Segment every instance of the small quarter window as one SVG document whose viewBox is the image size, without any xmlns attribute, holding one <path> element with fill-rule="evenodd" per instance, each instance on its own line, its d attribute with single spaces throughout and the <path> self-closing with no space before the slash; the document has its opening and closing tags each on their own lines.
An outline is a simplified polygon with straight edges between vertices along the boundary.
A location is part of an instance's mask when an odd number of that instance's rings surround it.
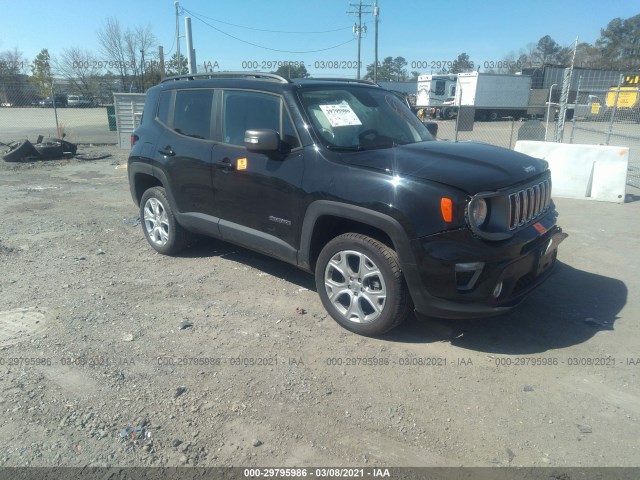
<svg viewBox="0 0 640 480">
<path fill-rule="evenodd" d="M 169 113 L 171 97 L 171 91 L 163 91 L 159 96 L 156 118 L 163 124 L 168 125 Z"/>
</svg>

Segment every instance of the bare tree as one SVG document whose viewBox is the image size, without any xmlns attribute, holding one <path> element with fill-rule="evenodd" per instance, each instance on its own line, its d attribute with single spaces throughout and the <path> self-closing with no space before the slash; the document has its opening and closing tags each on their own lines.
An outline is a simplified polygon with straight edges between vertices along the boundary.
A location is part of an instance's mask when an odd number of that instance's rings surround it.
<svg viewBox="0 0 640 480">
<path fill-rule="evenodd" d="M 153 72 L 154 69 L 149 67 L 158 57 L 157 47 L 158 41 L 151 29 L 150 24 L 145 27 L 137 27 L 135 30 L 136 46 L 141 55 L 140 80 L 140 91 L 144 91 L 145 87 L 144 83 L 145 83 L 143 75 Z"/>
<path fill-rule="evenodd" d="M 15 105 L 27 104 L 34 99 L 35 92 L 33 92 L 25 74 L 28 66 L 22 52 L 15 48 L 13 49 L 0 52 L 0 104 Z"/>
<path fill-rule="evenodd" d="M 99 42 L 102 48 L 102 53 L 108 61 L 108 70 L 114 69 L 119 75 L 123 88 L 127 84 L 129 73 L 128 55 L 123 33 L 118 19 L 113 17 L 108 17 L 102 29 L 97 32 Z"/>
<path fill-rule="evenodd" d="M 97 80 L 100 72 L 99 63 L 90 51 L 83 50 L 77 46 L 72 48 L 64 49 L 60 58 L 54 62 L 55 68 L 57 73 L 67 80 L 74 90 L 89 98 L 95 95 Z"/>
<path fill-rule="evenodd" d="M 523 67 L 521 63 L 521 60 L 519 55 L 512 51 L 507 54 L 499 61 L 485 61 L 482 66 L 486 73 L 509 74 L 513 74 L 520 71 Z"/>
<path fill-rule="evenodd" d="M 145 27 L 138 27 L 134 30 L 127 30 L 124 35 L 124 41 L 129 62 L 134 78 L 133 82 L 139 91 L 144 91 L 143 78 L 146 65 L 153 61 L 157 56 L 155 49 L 157 42 L 155 35 L 151 32 L 151 26 Z"/>
<path fill-rule="evenodd" d="M 157 40 L 151 29 L 150 25 L 124 31 L 116 18 L 110 17 L 106 21 L 104 27 L 98 31 L 98 36 L 103 52 L 108 62 L 107 68 L 115 70 L 119 75 L 123 88 L 135 88 L 140 91 L 144 91 L 143 78 L 145 65 L 157 58 L 156 46 Z"/>
<path fill-rule="evenodd" d="M 21 51 L 20 52 L 16 46 L 14 49 L 0 52 L 0 75 L 4 76 L 7 75 L 16 75 L 25 73 L 28 65 Z"/>
</svg>

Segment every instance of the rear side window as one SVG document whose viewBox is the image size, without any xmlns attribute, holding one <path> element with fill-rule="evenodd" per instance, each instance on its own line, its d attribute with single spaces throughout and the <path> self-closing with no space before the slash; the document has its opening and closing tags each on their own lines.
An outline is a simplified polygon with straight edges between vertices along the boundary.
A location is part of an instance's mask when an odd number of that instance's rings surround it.
<svg viewBox="0 0 640 480">
<path fill-rule="evenodd" d="M 211 139 L 211 115 L 213 95 L 214 91 L 210 89 L 195 89 L 191 90 L 177 90 L 174 110 L 173 129 L 178 133 L 194 138 L 207 139 Z"/>
</svg>

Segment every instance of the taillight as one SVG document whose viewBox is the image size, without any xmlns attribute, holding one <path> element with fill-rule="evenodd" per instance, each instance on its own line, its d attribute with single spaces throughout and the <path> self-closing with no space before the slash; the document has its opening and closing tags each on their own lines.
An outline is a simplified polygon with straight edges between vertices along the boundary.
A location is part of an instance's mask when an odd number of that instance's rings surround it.
<svg viewBox="0 0 640 480">
<path fill-rule="evenodd" d="M 139 140 L 139 138 L 136 134 L 132 134 L 131 137 L 131 147 L 133 147 L 135 143 Z"/>
</svg>

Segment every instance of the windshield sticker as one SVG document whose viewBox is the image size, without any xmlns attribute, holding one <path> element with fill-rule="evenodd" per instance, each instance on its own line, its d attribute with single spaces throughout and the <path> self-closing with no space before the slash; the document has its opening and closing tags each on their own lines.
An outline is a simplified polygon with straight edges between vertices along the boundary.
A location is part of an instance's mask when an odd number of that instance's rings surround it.
<svg viewBox="0 0 640 480">
<path fill-rule="evenodd" d="M 332 105 L 318 105 L 329 121 L 331 127 L 352 126 L 360 126 L 362 124 L 358 117 L 348 104 L 336 104 Z"/>
</svg>

